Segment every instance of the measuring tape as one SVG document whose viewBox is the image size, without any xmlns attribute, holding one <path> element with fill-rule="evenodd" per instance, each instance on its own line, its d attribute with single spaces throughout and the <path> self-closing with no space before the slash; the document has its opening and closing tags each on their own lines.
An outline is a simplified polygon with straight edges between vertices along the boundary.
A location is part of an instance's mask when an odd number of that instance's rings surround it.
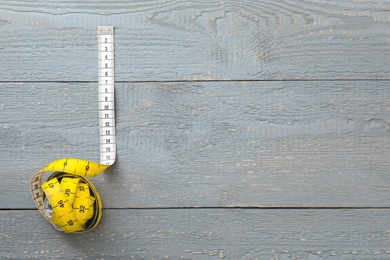
<svg viewBox="0 0 390 260">
<path fill-rule="evenodd" d="M 100 164 L 112 165 L 115 161 L 116 151 L 115 127 L 114 84 L 115 80 L 114 76 L 114 28 L 111 26 L 100 26 L 98 29 L 99 65 L 99 115 L 100 137 Z"/>
<path fill-rule="evenodd" d="M 98 68 L 99 82 L 99 90 L 98 99 L 99 109 L 100 163 L 74 158 L 65 158 L 57 160 L 51 163 L 34 175 L 31 180 L 31 191 L 34 202 L 42 215 L 46 219 L 58 230 L 68 233 L 75 232 L 86 232 L 96 227 L 100 222 L 102 215 L 102 200 L 95 186 L 87 178 L 93 177 L 105 170 L 115 162 L 116 152 L 115 123 L 115 100 L 114 85 L 115 81 L 114 64 L 114 26 L 98 26 L 98 50 L 99 64 Z M 45 172 L 52 172 L 44 184 L 42 179 Z"/>
</svg>

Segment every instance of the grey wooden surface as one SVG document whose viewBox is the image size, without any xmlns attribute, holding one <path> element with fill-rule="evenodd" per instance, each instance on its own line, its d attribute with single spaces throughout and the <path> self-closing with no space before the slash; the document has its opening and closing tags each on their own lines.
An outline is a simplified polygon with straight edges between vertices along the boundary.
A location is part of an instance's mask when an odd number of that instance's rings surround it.
<svg viewBox="0 0 390 260">
<path fill-rule="evenodd" d="M 390 96 L 388 81 L 343 81 L 301 82 L 289 81 L 285 82 L 208 82 L 186 83 L 117 83 L 117 118 L 118 162 L 104 175 L 98 176 L 95 181 L 104 195 L 106 206 L 117 208 L 140 207 L 315 207 L 389 207 L 389 194 L 388 171 L 390 167 L 389 154 Z M 8 196 L 18 189 L 20 195 L 11 200 L 1 200 L 6 208 L 26 208 L 33 206 L 27 186 L 29 176 L 53 160 L 63 157 L 78 157 L 94 160 L 98 159 L 97 83 L 0 83 L 2 89 L 0 110 L 4 116 L 2 135 L 2 149 L 8 156 L 0 158 L 3 171 L 10 173 L 4 176 L 3 196 Z M 22 116 L 15 116 L 16 111 L 23 111 Z M 15 182 L 15 177 L 23 181 Z"/>
<path fill-rule="evenodd" d="M 116 26 L 116 75 L 118 81 L 204 80 L 315 79 L 388 79 L 389 69 L 389 23 L 389 1 L 247 1 L 239 0 L 215 1 L 162 1 L 117 1 L 109 4 L 101 0 L 77 2 L 70 1 L 60 4 L 54 1 L 41 3 L 23 0 L 7 1 L 1 0 L 0 5 L 0 25 L 2 36 L 0 40 L 0 54 L 2 58 L 2 80 L 53 81 L 96 81 L 97 61 L 96 29 L 98 25 L 107 24 Z"/>
<path fill-rule="evenodd" d="M 35 211 L 1 211 L 0 216 L 3 226 L 2 257 L 48 259 L 119 259 L 321 259 L 327 258 L 340 259 L 389 259 L 390 254 L 389 227 L 389 217 L 390 213 L 388 209 L 331 210 L 327 209 L 316 210 L 300 209 L 154 209 L 117 210 L 106 209 L 100 227 L 94 231 L 84 234 L 68 234 L 60 233 L 52 228 L 49 223 L 42 221 L 39 213 Z M 25 225 L 28 218 L 30 225 Z"/>
<path fill-rule="evenodd" d="M 205 259 L 312 259 L 328 257 L 338 259 L 389 259 L 389 220 L 390 56 L 390 1 L 118 1 L 109 4 L 97 1 L 65 2 L 0 1 L 0 178 L 2 185 L 0 195 L 0 258 L 42 258 Z M 65 235 L 54 230 L 35 209 L 29 190 L 29 177 L 50 162 L 61 157 L 77 157 L 98 161 L 97 66 L 97 25 L 113 25 L 116 29 L 116 49 L 118 153 L 115 165 L 93 180 L 103 197 L 104 215 L 101 225 L 95 230 L 83 235 Z"/>
</svg>

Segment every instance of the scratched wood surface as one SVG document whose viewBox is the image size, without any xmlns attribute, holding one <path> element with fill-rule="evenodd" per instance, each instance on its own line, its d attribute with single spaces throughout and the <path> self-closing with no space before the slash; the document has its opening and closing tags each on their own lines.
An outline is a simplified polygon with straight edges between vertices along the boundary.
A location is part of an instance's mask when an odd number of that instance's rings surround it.
<svg viewBox="0 0 390 260">
<path fill-rule="evenodd" d="M 104 175 L 96 178 L 108 207 L 120 208 L 137 207 L 212 207 L 219 206 L 284 207 L 390 207 L 388 198 L 390 186 L 388 179 L 389 160 L 390 92 L 388 81 L 296 82 L 282 82 L 118 83 L 116 104 L 118 152 L 118 162 Z M 5 207 L 32 207 L 29 190 L 25 188 L 31 175 L 50 162 L 60 157 L 79 157 L 98 161 L 97 83 L 27 83 L 13 84 L 1 84 L 0 107 L 3 116 L 1 141 L 3 153 L 9 155 L 0 159 L 3 171 L 7 173 L 2 180 L 5 185 L 1 197 L 8 196 L 17 190 L 20 195 L 11 200 L 1 200 Z M 15 111 L 19 111 L 24 116 L 15 116 Z M 23 181 L 15 183 L 15 177 Z"/>
<path fill-rule="evenodd" d="M 7 1 L 1 0 L 0 5 L 0 54 L 2 58 L 2 80 L 67 81 L 95 81 L 97 68 L 96 26 L 104 24 L 116 26 L 116 72 L 118 81 L 201 80 L 280 79 L 388 79 L 390 68 L 389 37 L 390 1 L 249 1 L 239 0 L 215 1 L 139 1 L 118 1 L 108 4 L 102 0 L 78 2 L 68 1 L 60 4 L 54 1 L 44 3 L 24 0 Z"/>
<path fill-rule="evenodd" d="M 337 259 L 389 259 L 389 216 L 390 62 L 390 1 L 159 1 L 118 1 L 108 4 L 103 0 L 58 2 L 0 1 L 0 180 L 3 185 L 0 194 L 0 258 L 120 259 L 312 259 L 330 257 Z M 93 180 L 103 197 L 104 219 L 98 228 L 84 235 L 65 235 L 54 230 L 35 210 L 29 191 L 30 176 L 52 160 L 62 157 L 79 157 L 92 160 L 98 160 L 97 65 L 97 25 L 113 25 L 116 29 L 116 51 L 118 152 L 116 165 Z"/>
<path fill-rule="evenodd" d="M 85 234 L 62 234 L 51 228 L 49 223 L 42 221 L 37 211 L 0 211 L 2 227 L 2 258 L 71 259 L 218 259 L 321 259 L 327 258 L 338 259 L 390 259 L 389 224 L 389 209 L 332 210 L 282 209 L 151 209 L 118 210 L 106 209 L 100 228 Z M 30 222 L 30 226 L 26 226 L 26 219 Z"/>
</svg>

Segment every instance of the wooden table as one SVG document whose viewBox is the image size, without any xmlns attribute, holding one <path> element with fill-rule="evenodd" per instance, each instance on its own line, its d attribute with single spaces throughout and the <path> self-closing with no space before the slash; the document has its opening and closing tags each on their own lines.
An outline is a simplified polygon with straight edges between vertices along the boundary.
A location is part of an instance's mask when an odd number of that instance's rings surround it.
<svg viewBox="0 0 390 260">
<path fill-rule="evenodd" d="M 390 1 L 286 1 L 245 1 L 241 0 L 209 1 L 96 1 L 39 2 L 22 0 L 8 1 L 0 0 L 0 179 L 2 185 L 0 195 L 0 258 L 145 259 L 312 259 L 327 257 L 338 259 L 390 259 L 390 254 L 390 15 Z M 99 227 L 87 234 L 64 234 L 55 230 L 42 217 L 34 206 L 29 189 L 30 176 L 57 158 L 72 157 L 98 161 L 97 64 L 97 29 L 98 25 L 114 25 L 116 32 L 116 103 L 118 151 L 116 164 L 93 180 L 103 197 L 104 215 Z"/>
</svg>

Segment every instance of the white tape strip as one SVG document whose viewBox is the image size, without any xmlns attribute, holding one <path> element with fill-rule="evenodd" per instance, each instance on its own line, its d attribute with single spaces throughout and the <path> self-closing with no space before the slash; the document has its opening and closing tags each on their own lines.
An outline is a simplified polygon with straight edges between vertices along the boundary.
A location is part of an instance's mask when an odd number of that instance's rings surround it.
<svg viewBox="0 0 390 260">
<path fill-rule="evenodd" d="M 115 57 L 114 52 L 114 26 L 98 26 L 98 54 L 99 62 L 98 66 L 99 84 L 99 121 L 100 143 L 100 164 L 111 165 L 115 162 L 116 153 L 115 112 L 115 78 L 114 61 Z"/>
</svg>

